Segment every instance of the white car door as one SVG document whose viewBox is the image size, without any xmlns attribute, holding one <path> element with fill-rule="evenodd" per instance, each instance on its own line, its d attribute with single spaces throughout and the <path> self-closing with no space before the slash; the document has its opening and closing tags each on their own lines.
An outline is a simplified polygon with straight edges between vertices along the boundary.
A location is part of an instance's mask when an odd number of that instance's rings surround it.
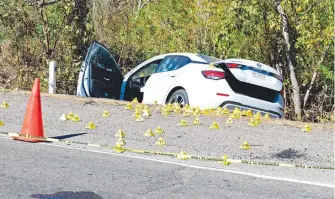
<svg viewBox="0 0 335 199">
<path fill-rule="evenodd" d="M 178 69 L 192 61 L 187 56 L 175 55 L 170 55 L 165 57 L 157 68 L 154 74 L 153 73 L 146 83 L 145 87 L 143 89 L 144 92 L 143 103 L 150 104 L 154 103 L 155 100 L 160 104 L 165 104 L 165 98 L 168 94 L 168 93 L 172 88 L 174 82 L 178 76 Z"/>
</svg>

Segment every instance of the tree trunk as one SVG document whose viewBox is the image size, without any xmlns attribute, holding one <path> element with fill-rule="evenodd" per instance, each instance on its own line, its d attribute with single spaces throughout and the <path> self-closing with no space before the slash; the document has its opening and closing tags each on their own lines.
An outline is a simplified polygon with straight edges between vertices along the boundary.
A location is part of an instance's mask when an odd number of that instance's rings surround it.
<svg viewBox="0 0 335 199">
<path fill-rule="evenodd" d="M 301 120 L 302 114 L 299 84 L 295 73 L 295 67 L 293 63 L 293 57 L 292 48 L 293 50 L 295 44 L 291 45 L 292 43 L 290 39 L 290 34 L 289 21 L 286 14 L 284 10 L 280 4 L 281 0 L 275 0 L 275 7 L 279 14 L 280 14 L 282 22 L 282 31 L 286 48 L 286 58 L 290 73 L 290 79 L 292 84 L 293 94 L 293 100 L 295 112 L 296 115 L 298 120 Z"/>
<path fill-rule="evenodd" d="M 310 93 L 311 90 L 316 79 L 317 75 L 317 68 L 315 68 L 313 74 L 308 90 L 307 90 L 304 98 L 303 107 L 305 107 L 309 97 Z M 329 48 L 329 45 L 327 45 L 324 50 L 319 61 L 320 62 L 318 62 L 316 67 L 317 67 L 322 64 L 327 52 Z"/>
</svg>

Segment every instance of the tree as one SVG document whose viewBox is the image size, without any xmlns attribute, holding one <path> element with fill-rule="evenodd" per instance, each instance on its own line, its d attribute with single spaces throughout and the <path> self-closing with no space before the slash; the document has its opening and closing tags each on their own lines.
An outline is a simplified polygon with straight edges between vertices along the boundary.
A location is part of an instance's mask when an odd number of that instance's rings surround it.
<svg viewBox="0 0 335 199">
<path fill-rule="evenodd" d="M 284 38 L 286 49 L 286 53 L 287 63 L 290 73 L 290 79 L 292 84 L 293 96 L 294 107 L 295 113 L 298 119 L 300 120 L 302 116 L 301 102 L 300 95 L 300 90 L 299 85 L 295 71 L 294 58 L 293 52 L 291 52 L 295 49 L 295 45 L 292 39 L 292 29 L 287 15 L 281 5 L 281 0 L 275 0 L 274 5 L 280 16 L 282 20 L 282 33 Z"/>
<path fill-rule="evenodd" d="M 0 83 L 5 82 L 6 86 L 25 88 L 24 83 L 37 76 L 43 79 L 47 76 L 46 64 L 49 59 L 57 60 L 60 67 L 58 71 L 59 91 L 72 94 L 76 88 L 76 81 L 79 70 L 79 64 L 83 61 L 90 39 L 95 39 L 106 45 L 114 54 L 123 72 L 127 72 L 141 62 L 155 55 L 170 52 L 188 52 L 201 53 L 221 58 L 242 58 L 258 61 L 269 65 L 278 70 L 284 76 L 285 118 L 290 119 L 301 119 L 311 121 L 320 121 L 329 120 L 334 108 L 334 75 L 333 71 L 334 59 L 334 29 L 333 25 L 334 17 L 334 3 L 330 0 L 259 0 L 239 1 L 217 0 L 187 0 L 183 1 L 173 0 L 0 0 L 0 73 L 5 81 L 0 79 Z"/>
<path fill-rule="evenodd" d="M 10 82 L 6 82 L 6 88 L 11 82 L 11 87 L 25 88 L 29 87 L 35 77 L 41 78 L 41 85 L 44 90 L 47 86 L 47 64 L 50 59 L 57 60 L 58 64 L 59 92 L 65 90 L 70 93 L 74 93 L 75 88 L 74 83 L 76 80 L 78 68 L 82 60 L 83 48 L 86 47 L 89 35 L 86 31 L 86 19 L 87 13 L 86 0 L 38 1 L 36 5 L 33 1 L 19 0 L 4 0 L 0 2 L 0 30 L 3 34 L 4 40 L 2 46 L 0 69 L 10 76 Z"/>
</svg>

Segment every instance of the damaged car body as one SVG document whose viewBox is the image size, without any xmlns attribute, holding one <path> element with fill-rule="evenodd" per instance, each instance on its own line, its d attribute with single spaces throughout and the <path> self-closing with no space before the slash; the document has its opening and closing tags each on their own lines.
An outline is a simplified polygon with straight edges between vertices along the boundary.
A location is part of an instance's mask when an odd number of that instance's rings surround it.
<svg viewBox="0 0 335 199">
<path fill-rule="evenodd" d="M 182 106 L 188 104 L 193 107 L 198 107 L 202 109 L 209 108 L 225 107 L 231 110 L 237 107 L 243 110 L 250 110 L 264 114 L 268 113 L 273 118 L 281 118 L 284 114 L 284 100 L 281 93 L 283 85 L 283 79 L 279 72 L 271 67 L 261 63 L 249 60 L 241 59 L 228 59 L 224 60 L 201 54 L 191 53 L 172 53 L 155 56 L 147 60 L 140 64 L 123 76 L 118 65 L 113 56 L 108 49 L 98 42 L 94 41 L 89 48 L 83 65 L 79 75 L 77 90 L 77 95 L 84 97 L 109 98 L 130 101 L 136 97 L 140 103 L 149 104 L 153 104 L 156 100 L 157 104 L 178 103 Z"/>
</svg>

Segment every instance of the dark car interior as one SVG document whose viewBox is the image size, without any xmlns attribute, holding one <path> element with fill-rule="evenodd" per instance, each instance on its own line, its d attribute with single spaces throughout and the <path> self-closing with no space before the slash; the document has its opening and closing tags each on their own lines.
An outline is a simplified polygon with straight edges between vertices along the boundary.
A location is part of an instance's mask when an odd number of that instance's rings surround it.
<svg viewBox="0 0 335 199">
<path fill-rule="evenodd" d="M 146 65 L 138 71 L 130 76 L 127 82 L 125 96 L 124 95 L 124 100 L 130 101 L 135 98 L 140 102 L 142 102 L 143 98 L 143 92 L 140 92 L 141 88 L 143 88 L 145 85 L 147 81 L 154 72 L 155 74 L 156 69 L 162 60 L 160 59 L 153 62 L 151 62 Z"/>
</svg>

